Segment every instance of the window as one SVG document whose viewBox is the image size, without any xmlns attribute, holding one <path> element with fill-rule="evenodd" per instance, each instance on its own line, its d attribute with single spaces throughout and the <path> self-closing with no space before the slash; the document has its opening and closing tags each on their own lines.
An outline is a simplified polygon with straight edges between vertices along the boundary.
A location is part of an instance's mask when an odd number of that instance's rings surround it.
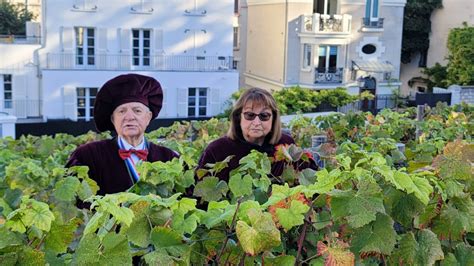
<svg viewBox="0 0 474 266">
<path fill-rule="evenodd" d="M 208 89 L 206 88 L 189 88 L 188 91 L 188 115 L 189 117 L 193 117 L 206 116 L 207 114 L 207 93 Z"/>
<path fill-rule="evenodd" d="M 239 0 L 234 0 L 234 13 L 237 14 L 239 13 Z"/>
<path fill-rule="evenodd" d="M 337 0 L 314 0 L 313 3 L 313 13 L 326 14 L 330 15 L 337 14 Z"/>
<path fill-rule="evenodd" d="M 76 65 L 95 65 L 95 29 L 93 28 L 79 27 L 75 27 L 76 51 Z"/>
<path fill-rule="evenodd" d="M 232 69 L 238 69 L 238 65 L 239 61 L 237 60 L 233 60 L 232 65 Z"/>
<path fill-rule="evenodd" d="M 318 72 L 323 73 L 335 73 L 337 70 L 337 46 L 321 46 L 319 47 L 318 60 Z"/>
<path fill-rule="evenodd" d="M 366 7 L 364 23 L 367 26 L 372 26 L 373 24 L 376 25 L 379 19 L 378 18 L 378 0 L 366 0 Z"/>
<path fill-rule="evenodd" d="M 239 27 L 233 27 L 233 47 L 234 49 L 238 49 L 239 47 Z"/>
<path fill-rule="evenodd" d="M 4 74 L 3 77 L 3 102 L 4 104 L 3 105 L 4 109 L 11 109 L 13 108 L 12 95 L 13 91 L 12 90 L 12 75 L 8 74 Z"/>
<path fill-rule="evenodd" d="M 81 88 L 77 88 L 77 110 L 78 114 L 77 115 L 78 119 L 84 120 L 87 121 L 91 120 L 93 117 L 93 109 L 95 101 L 96 96 L 98 91 L 98 88 L 91 88 L 79 87 Z"/>
<path fill-rule="evenodd" d="M 152 13 L 154 10 L 152 6 L 152 1 L 150 0 L 131 0 L 131 5 L 132 3 L 130 10 L 134 13 Z"/>
<path fill-rule="evenodd" d="M 367 55 L 375 53 L 376 51 L 377 50 L 375 45 L 371 44 L 367 44 L 362 47 L 362 52 L 365 54 L 369 54 Z"/>
<path fill-rule="evenodd" d="M 303 47 L 303 68 L 306 68 L 311 67 L 312 52 L 312 48 L 311 44 L 304 44 Z"/>
<path fill-rule="evenodd" d="M 151 34 L 151 30 L 145 29 L 132 29 L 132 52 L 133 50 L 132 62 L 134 66 L 150 66 L 150 58 Z"/>
</svg>

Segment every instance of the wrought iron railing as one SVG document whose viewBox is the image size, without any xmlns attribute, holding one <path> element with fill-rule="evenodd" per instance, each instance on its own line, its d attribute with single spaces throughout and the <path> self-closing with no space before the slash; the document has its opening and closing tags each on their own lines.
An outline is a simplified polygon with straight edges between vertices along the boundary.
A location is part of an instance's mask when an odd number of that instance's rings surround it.
<svg viewBox="0 0 474 266">
<path fill-rule="evenodd" d="M 316 68 L 315 71 L 315 82 L 313 83 L 340 83 L 342 82 L 343 72 L 343 68 L 335 68 L 329 67 L 331 68 Z"/>
<path fill-rule="evenodd" d="M 350 33 L 350 26 L 352 18 L 350 15 L 341 15 L 337 14 L 331 15 L 315 13 L 311 15 L 302 15 L 301 20 L 303 28 L 302 26 L 301 32 L 327 33 Z"/>
<path fill-rule="evenodd" d="M 367 28 L 383 28 L 383 26 L 384 18 L 362 18 L 362 25 Z"/>
<path fill-rule="evenodd" d="M 40 44 L 41 38 L 42 37 L 36 36 L 30 36 L 12 35 L 0 35 L 0 43 L 9 44 Z"/>
<path fill-rule="evenodd" d="M 147 70 L 154 71 L 196 71 L 202 72 L 219 71 L 234 71 L 232 68 L 233 57 L 229 56 L 196 56 L 174 55 L 158 55 L 147 57 L 146 65 L 136 65 L 132 64 L 132 56 L 127 54 L 98 54 L 84 59 L 88 60 L 77 60 L 80 58 L 76 54 L 68 53 L 57 53 L 59 54 L 48 53 L 43 60 L 42 65 L 46 69 L 85 69 L 108 70 Z"/>
</svg>

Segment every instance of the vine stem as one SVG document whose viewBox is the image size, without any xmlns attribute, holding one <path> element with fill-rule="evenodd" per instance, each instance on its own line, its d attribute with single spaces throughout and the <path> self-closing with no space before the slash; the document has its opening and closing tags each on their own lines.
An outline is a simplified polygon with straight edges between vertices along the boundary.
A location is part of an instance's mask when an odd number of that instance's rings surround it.
<svg viewBox="0 0 474 266">
<path fill-rule="evenodd" d="M 218 265 L 220 264 L 220 260 L 223 253 L 228 242 L 230 233 L 234 230 L 235 227 L 237 214 L 241 203 L 243 199 L 243 197 L 241 197 L 237 200 L 237 204 L 235 212 L 233 216 L 233 217 L 230 229 L 227 233 L 222 247 L 219 253 L 216 258 L 216 261 Z M 227 258 L 226 261 L 224 264 L 224 266 L 227 262 Z"/>
<path fill-rule="evenodd" d="M 295 265 L 299 265 L 299 260 L 301 255 L 303 244 L 305 237 L 308 224 L 309 224 L 307 220 L 312 211 L 312 207 L 310 207 L 310 208 L 306 214 L 305 214 L 303 227 L 299 238 L 297 242 L 298 248 L 297 254 L 296 256 Z"/>
</svg>

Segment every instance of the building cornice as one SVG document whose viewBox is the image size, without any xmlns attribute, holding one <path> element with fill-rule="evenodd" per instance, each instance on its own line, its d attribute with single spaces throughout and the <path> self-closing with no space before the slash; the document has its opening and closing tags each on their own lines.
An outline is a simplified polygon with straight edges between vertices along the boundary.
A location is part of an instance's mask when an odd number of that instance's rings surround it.
<svg viewBox="0 0 474 266">
<path fill-rule="evenodd" d="M 279 4 L 292 3 L 303 3 L 312 4 L 313 2 L 313 0 L 248 0 L 247 3 L 248 6 L 259 5 Z"/>
</svg>

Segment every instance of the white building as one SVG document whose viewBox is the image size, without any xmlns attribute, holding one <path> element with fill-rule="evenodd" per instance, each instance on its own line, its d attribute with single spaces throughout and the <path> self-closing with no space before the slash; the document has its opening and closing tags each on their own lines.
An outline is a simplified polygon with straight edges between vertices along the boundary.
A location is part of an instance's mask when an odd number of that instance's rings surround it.
<svg viewBox="0 0 474 266">
<path fill-rule="evenodd" d="M 345 87 L 351 92 L 355 94 L 363 90 L 369 90 L 374 94 L 392 94 L 392 90 L 399 89 L 400 62 L 404 7 L 407 0 L 240 0 L 238 4 L 238 29 L 233 31 L 240 32 L 240 39 L 234 53 L 241 76 L 241 86 L 246 87 L 255 86 L 275 90 L 285 87 L 299 86 L 318 90 Z"/>
<path fill-rule="evenodd" d="M 233 35 L 232 29 L 233 1 L 169 0 L 165 1 L 149 0 L 116 1 L 98 0 L 42 0 L 42 23 L 31 27 L 30 31 L 41 29 L 41 43 L 5 43 L 0 41 L 0 111 L 16 116 L 21 119 L 39 118 L 43 121 L 50 119 L 91 120 L 96 91 L 108 80 L 118 75 L 132 72 L 155 77 L 162 85 L 164 92 L 164 106 L 158 118 L 210 117 L 222 112 L 223 104 L 238 87 L 238 72 L 232 69 Z"/>
</svg>

